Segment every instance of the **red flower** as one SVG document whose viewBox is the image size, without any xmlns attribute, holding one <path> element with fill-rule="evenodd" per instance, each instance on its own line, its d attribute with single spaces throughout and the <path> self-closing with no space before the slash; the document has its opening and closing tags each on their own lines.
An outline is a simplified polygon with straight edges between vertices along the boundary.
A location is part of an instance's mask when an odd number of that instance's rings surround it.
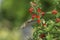
<svg viewBox="0 0 60 40">
<path fill-rule="evenodd" d="M 57 10 L 53 10 L 52 13 L 52 14 L 56 15 L 58 13 Z"/>
<path fill-rule="evenodd" d="M 60 22 L 60 18 L 56 18 L 56 22 Z"/>
<path fill-rule="evenodd" d="M 41 35 L 38 36 L 43 39 L 45 36 L 45 34 L 41 34 Z"/>
<path fill-rule="evenodd" d="M 38 15 L 36 15 L 36 18 L 40 19 L 40 16 Z"/>
<path fill-rule="evenodd" d="M 37 23 L 40 24 L 41 20 L 39 19 L 38 18 Z"/>
<path fill-rule="evenodd" d="M 42 12 L 42 16 L 46 15 L 45 14 L 45 12 Z"/>
<path fill-rule="evenodd" d="M 41 11 L 40 7 L 39 9 L 38 7 L 37 12 L 40 13 Z"/>
<path fill-rule="evenodd" d="M 33 12 L 33 8 L 31 7 L 29 10 L 30 14 L 31 13 Z"/>
<path fill-rule="evenodd" d="M 36 16 L 36 14 L 32 14 L 32 18 L 33 20 Z"/>
</svg>

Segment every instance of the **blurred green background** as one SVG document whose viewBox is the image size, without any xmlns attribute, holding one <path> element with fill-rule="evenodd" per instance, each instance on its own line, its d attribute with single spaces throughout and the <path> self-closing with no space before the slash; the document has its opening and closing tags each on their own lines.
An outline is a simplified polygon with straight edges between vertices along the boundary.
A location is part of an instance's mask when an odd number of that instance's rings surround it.
<svg viewBox="0 0 60 40">
<path fill-rule="evenodd" d="M 31 0 L 0 0 L 0 40 L 20 40 L 18 39 L 22 40 L 20 38 L 20 32 L 22 31 L 18 31 L 20 27 L 24 22 L 30 18 L 30 14 L 29 14 L 28 10 L 30 6 L 29 7 L 30 3 Z"/>
<path fill-rule="evenodd" d="M 28 19 L 30 18 L 30 16 L 28 11 L 29 7 L 29 4 L 31 0 L 2 0 L 2 1 L 1 5 L 2 3 L 1 10 L 2 12 L 0 14 L 0 21 L 7 21 L 10 23 L 10 27 L 11 29 L 16 27 L 20 27 L 20 25 Z M 8 22 L 6 22 L 6 23 L 7 23 Z"/>
</svg>

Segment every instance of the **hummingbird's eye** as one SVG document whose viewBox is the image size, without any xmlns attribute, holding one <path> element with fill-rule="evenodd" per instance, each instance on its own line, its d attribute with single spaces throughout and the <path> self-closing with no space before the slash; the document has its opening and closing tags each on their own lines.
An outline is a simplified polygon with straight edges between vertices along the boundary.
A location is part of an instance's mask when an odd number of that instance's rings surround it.
<svg viewBox="0 0 60 40">
<path fill-rule="evenodd" d="M 30 21 L 33 22 L 33 21 L 34 20 Z"/>
<path fill-rule="evenodd" d="M 29 21 L 26 23 L 31 23 L 33 21 Z"/>
<path fill-rule="evenodd" d="M 30 21 L 26 22 L 29 23 L 33 22 L 33 20 L 32 20 Z"/>
<path fill-rule="evenodd" d="M 30 23 L 29 21 L 28 23 Z"/>
</svg>

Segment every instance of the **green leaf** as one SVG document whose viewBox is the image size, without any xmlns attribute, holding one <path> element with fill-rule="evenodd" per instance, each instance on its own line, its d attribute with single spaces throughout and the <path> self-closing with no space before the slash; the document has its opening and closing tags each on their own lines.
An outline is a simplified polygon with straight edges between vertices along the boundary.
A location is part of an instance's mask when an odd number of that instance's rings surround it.
<svg viewBox="0 0 60 40">
<path fill-rule="evenodd" d="M 56 16 L 48 13 L 46 14 L 41 18 L 45 19 L 45 21 L 53 20 L 54 22 L 54 20 L 56 17 Z"/>
<path fill-rule="evenodd" d="M 57 25 L 55 26 L 60 26 L 60 22 L 55 24 Z"/>
<path fill-rule="evenodd" d="M 53 39 L 51 34 L 48 33 L 48 35 L 46 37 L 47 40 L 52 40 Z"/>
</svg>

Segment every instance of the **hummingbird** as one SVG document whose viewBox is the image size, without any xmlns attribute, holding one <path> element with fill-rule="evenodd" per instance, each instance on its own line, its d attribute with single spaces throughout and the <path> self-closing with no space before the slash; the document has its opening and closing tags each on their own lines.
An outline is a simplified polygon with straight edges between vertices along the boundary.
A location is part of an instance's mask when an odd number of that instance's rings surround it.
<svg viewBox="0 0 60 40">
<path fill-rule="evenodd" d="M 33 29 L 32 25 L 37 22 L 35 21 L 37 20 L 28 19 L 30 20 L 27 20 L 24 24 L 23 23 L 21 27 L 22 35 L 22 40 L 32 40 L 33 36 Z"/>
</svg>

